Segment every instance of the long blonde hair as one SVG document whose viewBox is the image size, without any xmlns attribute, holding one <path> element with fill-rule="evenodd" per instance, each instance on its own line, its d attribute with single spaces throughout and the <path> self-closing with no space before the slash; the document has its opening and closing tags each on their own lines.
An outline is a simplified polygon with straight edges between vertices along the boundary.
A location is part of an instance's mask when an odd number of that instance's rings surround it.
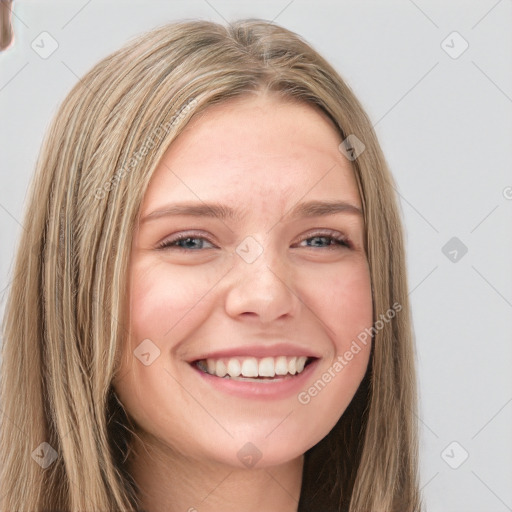
<svg viewBox="0 0 512 512">
<path fill-rule="evenodd" d="M 6 50 L 13 42 L 14 37 L 12 23 L 12 0 L 0 0 L 0 51 Z"/>
<path fill-rule="evenodd" d="M 392 179 L 371 123 L 358 100 L 336 71 L 299 36 L 275 24 L 250 18 L 225 26 L 205 21 L 184 21 L 161 26 L 135 39 L 94 66 L 72 89 L 59 109 L 45 137 L 31 186 L 4 317 L 0 398 L 2 411 L 0 430 L 0 511 L 136 511 L 139 505 L 137 486 L 125 468 L 133 433 L 130 420 L 110 386 L 118 368 L 120 347 L 127 334 L 126 313 L 127 278 L 132 235 L 146 187 L 164 152 L 193 115 L 231 98 L 259 91 L 314 105 L 333 121 L 343 139 L 353 134 L 365 144 L 365 150 L 351 163 L 360 189 L 366 229 L 366 245 L 372 285 L 374 322 L 394 304 L 400 304 L 400 312 L 374 332 L 369 367 L 357 393 L 334 429 L 306 454 L 299 510 L 331 510 L 355 512 L 420 511 L 417 464 L 416 385 L 413 338 L 410 320 L 402 228 Z"/>
</svg>

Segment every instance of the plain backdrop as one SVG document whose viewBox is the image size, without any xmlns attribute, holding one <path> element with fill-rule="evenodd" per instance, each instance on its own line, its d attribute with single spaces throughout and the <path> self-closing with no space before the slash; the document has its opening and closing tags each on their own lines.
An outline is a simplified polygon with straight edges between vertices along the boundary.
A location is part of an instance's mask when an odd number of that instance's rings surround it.
<svg viewBox="0 0 512 512">
<path fill-rule="evenodd" d="M 383 1 L 242 1 L 212 0 L 123 2 L 110 0 L 14 1 L 15 44 L 0 56 L 0 314 L 4 311 L 6 292 L 12 276 L 12 259 L 23 224 L 22 214 L 27 190 L 43 135 L 57 107 L 80 77 L 98 61 L 141 32 L 171 20 L 201 18 L 224 23 L 242 17 L 258 17 L 273 21 L 300 34 L 333 64 L 361 100 L 374 125 L 397 184 L 407 236 L 408 273 L 416 339 L 420 401 L 422 490 L 427 512 L 504 512 L 512 509 L 512 340 L 512 171 L 512 0 L 452 1 L 403 0 Z M 43 45 L 48 52 L 57 45 L 52 55 L 41 55 Z"/>
</svg>

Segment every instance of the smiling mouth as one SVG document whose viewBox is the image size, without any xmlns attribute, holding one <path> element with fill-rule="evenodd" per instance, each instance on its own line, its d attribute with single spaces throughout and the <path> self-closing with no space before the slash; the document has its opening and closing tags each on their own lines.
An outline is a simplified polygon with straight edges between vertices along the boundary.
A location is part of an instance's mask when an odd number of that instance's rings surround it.
<svg viewBox="0 0 512 512">
<path fill-rule="evenodd" d="M 192 364 L 201 371 L 216 377 L 242 381 L 274 381 L 292 377 L 301 374 L 308 365 L 313 362 L 317 358 L 302 356 L 284 356 L 259 358 L 251 357 L 241 357 L 236 357 L 209 359 L 204 359 L 193 362 Z"/>
</svg>

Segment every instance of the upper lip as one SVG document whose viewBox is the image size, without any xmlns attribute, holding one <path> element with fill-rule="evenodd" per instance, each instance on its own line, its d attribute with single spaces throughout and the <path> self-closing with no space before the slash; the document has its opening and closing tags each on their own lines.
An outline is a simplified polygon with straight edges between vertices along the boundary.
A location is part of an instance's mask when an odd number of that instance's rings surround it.
<svg viewBox="0 0 512 512">
<path fill-rule="evenodd" d="M 260 358 L 267 357 L 290 356 L 303 356 L 315 358 L 320 357 L 311 350 L 311 349 L 288 343 L 278 343 L 270 345 L 246 345 L 238 347 L 234 347 L 201 353 L 187 361 L 190 363 L 201 360 L 227 358 L 239 356 L 242 357 L 253 357 Z"/>
</svg>

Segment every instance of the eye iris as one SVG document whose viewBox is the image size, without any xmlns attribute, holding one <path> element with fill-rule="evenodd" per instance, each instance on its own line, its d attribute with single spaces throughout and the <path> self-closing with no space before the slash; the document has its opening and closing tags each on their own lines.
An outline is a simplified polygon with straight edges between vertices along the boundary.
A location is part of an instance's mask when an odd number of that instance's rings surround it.
<svg viewBox="0 0 512 512">
<path fill-rule="evenodd" d="M 312 240 L 321 240 L 323 239 L 324 241 L 332 239 L 330 238 L 332 237 L 324 236 L 315 236 L 310 239 Z M 318 246 L 320 244 L 313 244 L 314 246 Z"/>
<path fill-rule="evenodd" d="M 187 238 L 183 238 L 177 241 L 177 243 L 182 243 L 184 244 L 186 248 L 193 248 L 195 244 L 189 245 L 190 241 L 195 241 L 199 240 L 198 238 L 190 237 L 185 237 Z"/>
<path fill-rule="evenodd" d="M 313 243 L 307 245 L 313 247 L 330 247 L 331 245 L 348 246 L 347 242 L 344 238 L 327 235 L 317 235 L 305 240 L 307 241 L 322 240 L 326 242 L 326 245 L 322 244 L 322 242 L 318 243 Z"/>
</svg>

